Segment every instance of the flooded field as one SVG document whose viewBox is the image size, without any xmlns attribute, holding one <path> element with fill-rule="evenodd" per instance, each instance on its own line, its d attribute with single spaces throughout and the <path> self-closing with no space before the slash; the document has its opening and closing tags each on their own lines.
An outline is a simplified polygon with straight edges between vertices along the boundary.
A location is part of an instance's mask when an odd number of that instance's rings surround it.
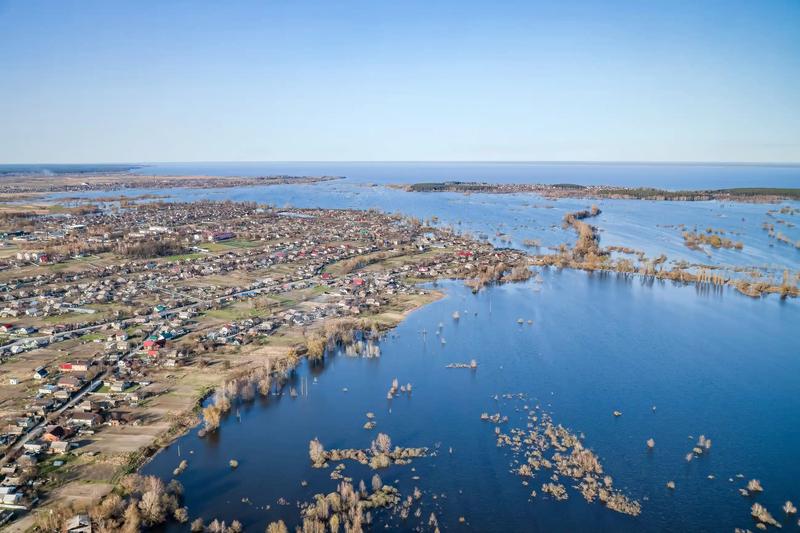
<svg viewBox="0 0 800 533">
<path fill-rule="evenodd" d="M 182 458 L 190 464 L 180 476 L 191 515 L 239 521 L 258 530 L 278 518 L 293 526 L 301 521 L 297 503 L 334 490 L 339 482 L 331 478 L 336 462 L 325 469 L 312 468 L 308 443 L 316 437 L 327 448 L 367 448 L 380 431 L 390 436 L 394 445 L 430 448 L 430 455 L 377 471 L 385 483 L 397 486 L 403 498 L 421 490 L 405 519 L 397 512 L 376 513 L 375 521 L 406 529 L 427 525 L 431 512 L 445 529 L 459 528 L 461 519 L 474 530 L 583 530 L 590 526 L 604 531 L 721 530 L 753 526 L 749 508 L 757 500 L 778 517 L 784 500 L 798 500 L 800 434 L 794 430 L 800 423 L 800 363 L 790 334 L 800 322 L 798 306 L 772 298 L 760 301 L 733 294 L 700 294 L 692 287 L 640 282 L 567 271 L 543 271 L 539 280 L 491 288 L 474 295 L 459 283 L 440 284 L 448 297 L 416 312 L 382 341 L 380 358 L 355 358 L 339 353 L 314 366 L 301 365 L 292 385 L 307 394 L 274 396 L 238 406 L 222 424 L 217 435 L 201 439 L 193 432 L 160 454 L 143 471 L 169 479 Z M 512 450 L 498 446 L 495 426 L 504 434 L 515 428 L 525 428 L 529 410 L 537 409 L 582 438 L 583 445 L 595 453 L 615 487 L 642 506 L 639 517 L 611 511 L 598 502 L 588 503 L 574 487 L 576 481 L 560 475 L 568 497 L 564 502 L 541 490 L 553 473 L 545 469 L 521 478 Z M 340 474 L 369 485 L 375 470 L 349 460 Z M 387 400 L 386 392 L 394 379 L 413 385 L 413 392 Z M 746 498 L 738 492 L 752 478 L 759 479 L 765 491 Z M 687 461 L 701 434 L 713 442 L 713 447 Z M 502 415 L 498 425 L 480 418 L 482 413 Z M 478 369 L 447 367 L 475 359 Z M 368 411 L 374 414 L 375 429 L 363 429 Z"/>
</svg>

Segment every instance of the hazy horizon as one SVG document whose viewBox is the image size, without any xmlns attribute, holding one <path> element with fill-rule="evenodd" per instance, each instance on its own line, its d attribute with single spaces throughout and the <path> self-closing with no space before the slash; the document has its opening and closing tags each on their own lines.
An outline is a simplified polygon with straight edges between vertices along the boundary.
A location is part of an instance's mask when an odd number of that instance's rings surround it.
<svg viewBox="0 0 800 533">
<path fill-rule="evenodd" d="M 792 167 L 800 166 L 800 161 L 775 162 L 771 161 L 668 161 L 646 160 L 494 160 L 189 160 L 179 161 L 92 161 L 70 162 L 56 161 L 34 162 L 0 162 L 0 167 L 29 166 L 83 166 L 92 165 L 115 166 L 144 166 L 167 165 L 205 164 L 214 165 L 237 164 L 245 165 L 270 164 L 431 164 L 498 164 L 563 165 L 634 165 L 695 166 L 769 166 Z"/>
</svg>

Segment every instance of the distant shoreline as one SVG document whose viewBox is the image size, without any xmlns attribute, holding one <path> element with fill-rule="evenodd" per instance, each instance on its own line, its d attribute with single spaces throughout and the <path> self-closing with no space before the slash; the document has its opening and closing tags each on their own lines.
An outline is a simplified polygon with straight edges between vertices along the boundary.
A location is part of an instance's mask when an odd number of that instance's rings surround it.
<svg viewBox="0 0 800 533">
<path fill-rule="evenodd" d="M 789 200 L 796 201 L 800 200 L 800 188 L 743 187 L 718 189 L 678 190 L 674 191 L 647 187 L 626 187 L 606 185 L 548 184 L 494 184 L 482 182 L 471 182 L 450 181 L 420 183 L 392 186 L 409 192 L 432 193 L 445 192 L 499 194 L 534 193 L 551 199 L 568 198 L 644 200 L 665 201 L 708 201 L 713 200 L 755 203 L 765 203 Z"/>
<path fill-rule="evenodd" d="M 117 191 L 129 189 L 193 188 L 202 189 L 216 189 L 264 185 L 307 184 L 342 179 L 341 176 L 299 176 L 279 175 L 245 176 L 182 175 L 178 176 L 145 175 L 121 171 L 117 172 L 100 172 L 22 175 L 17 174 L 3 176 L 7 179 L 0 181 L 0 194 L 8 198 L 21 195 L 30 198 L 36 195 L 66 192 Z"/>
<path fill-rule="evenodd" d="M 381 186 L 413 192 L 446 192 L 498 194 L 530 193 L 553 199 L 567 198 L 649 200 L 660 201 L 729 201 L 753 203 L 766 203 L 790 200 L 800 202 L 800 187 L 796 187 L 795 179 L 781 180 L 766 180 L 771 186 L 752 186 L 764 181 L 755 176 L 743 179 L 701 181 L 696 184 L 680 180 L 638 178 L 617 180 L 605 170 L 590 180 L 580 176 L 580 172 L 554 172 L 552 176 L 541 176 L 542 172 L 527 173 L 523 167 L 519 172 L 527 177 L 503 175 L 505 171 L 497 172 L 497 177 L 483 176 L 441 179 L 440 174 L 493 174 L 482 169 L 482 165 L 524 165 L 528 163 L 502 162 L 458 162 L 454 165 L 477 165 L 470 171 L 461 171 L 457 168 L 438 170 L 409 168 L 401 170 L 401 178 L 390 172 L 381 175 L 381 169 L 329 168 L 226 168 L 183 169 L 176 167 L 172 173 L 169 167 L 110 165 L 67 165 L 47 168 L 43 165 L 0 165 L 0 197 L 4 201 L 20 197 L 31 198 L 37 195 L 61 192 L 107 191 L 148 188 L 223 188 L 283 184 L 310 184 L 333 180 L 344 180 L 357 185 Z M 750 163 L 637 163 L 531 162 L 532 167 L 539 165 L 558 165 L 579 167 L 604 166 L 698 167 L 705 166 L 757 168 Z M 790 164 L 756 164 L 763 168 L 800 169 Z M 379 175 L 370 179 L 373 170 Z M 227 174 L 231 169 L 241 172 Z"/>
</svg>

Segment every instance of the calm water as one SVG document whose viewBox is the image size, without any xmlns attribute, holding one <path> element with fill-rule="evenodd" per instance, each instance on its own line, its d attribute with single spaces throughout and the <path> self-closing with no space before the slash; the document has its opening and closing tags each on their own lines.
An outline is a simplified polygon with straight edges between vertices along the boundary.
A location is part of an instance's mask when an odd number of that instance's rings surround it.
<svg viewBox="0 0 800 533">
<path fill-rule="evenodd" d="M 423 517 L 434 511 L 445 528 L 459 528 L 458 517 L 464 516 L 471 529 L 479 531 L 730 531 L 735 527 L 753 527 L 749 512 L 752 501 L 736 492 L 747 481 L 735 478 L 738 473 L 761 479 L 766 491 L 756 499 L 778 516 L 785 499 L 800 500 L 800 364 L 795 337 L 800 320 L 800 307 L 774 298 L 760 301 L 731 294 L 703 294 L 690 287 L 625 280 L 582 273 L 545 271 L 540 282 L 495 287 L 475 295 L 456 282 L 441 284 L 448 297 L 410 315 L 383 343 L 381 359 L 355 359 L 340 355 L 328 358 L 322 367 L 301 366 L 297 375 L 317 379 L 306 398 L 274 397 L 241 407 L 241 422 L 229 416 L 216 438 L 199 439 L 193 432 L 179 441 L 181 453 L 191 464 L 182 477 L 191 514 L 239 521 L 259 532 L 267 522 L 281 518 L 295 525 L 299 514 L 294 502 L 336 489 L 328 471 L 310 468 L 307 442 L 316 436 L 328 447 L 366 447 L 378 431 L 389 433 L 396 445 L 441 447 L 438 455 L 380 472 L 385 482 L 395 482 L 405 496 L 417 485 L 423 492 Z M 527 488 L 510 472 L 508 450 L 496 447 L 492 426 L 479 420 L 481 412 L 502 412 L 516 421 L 520 404 L 491 398 L 506 392 L 525 393 L 553 413 L 555 421 L 586 435 L 586 445 L 595 450 L 618 486 L 643 503 L 643 514 L 634 519 L 586 502 L 574 492 L 565 503 L 527 496 L 547 480 L 540 477 Z M 143 471 L 168 478 L 180 459 L 175 444 L 156 457 Z M 684 458 L 701 432 L 715 443 L 709 454 L 688 464 Z M 393 378 L 413 384 L 413 394 L 386 401 L 386 392 Z M 344 474 L 368 482 L 373 472 L 349 462 Z M 445 369 L 447 362 L 479 360 L 478 371 Z M 366 411 L 374 411 L 379 426 L 373 432 L 362 429 Z M 406 522 L 389 518 L 391 528 L 410 529 L 421 521 L 412 517 Z M 441 344 L 433 332 L 441 321 L 446 345 Z M 648 454 L 644 442 L 653 436 L 656 450 Z M 516 318 L 534 319 L 534 325 L 517 325 Z M 234 457 L 241 465 L 233 472 L 226 463 Z M 669 479 L 678 485 L 673 493 L 664 487 Z M 462 312 L 460 322 L 449 317 L 454 310 Z M 281 496 L 292 505 L 276 505 Z"/>
<path fill-rule="evenodd" d="M 800 165 L 652 164 L 501 162 L 257 162 L 243 163 L 207 162 L 203 163 L 148 163 L 130 165 L 0 165 L 0 174 L 26 172 L 75 172 L 118 171 L 133 167 L 132 172 L 157 175 L 206 175 L 229 176 L 296 175 L 326 175 L 345 176 L 353 183 L 408 183 L 445 180 L 482 181 L 493 183 L 570 183 L 588 185 L 647 186 L 669 189 L 706 189 L 740 187 L 800 187 Z"/>
<path fill-rule="evenodd" d="M 275 175 L 329 175 L 344 176 L 354 183 L 408 183 L 445 180 L 482 181 L 493 183 L 572 183 L 586 185 L 648 186 L 671 189 L 690 189 L 744 187 L 800 187 L 800 165 L 708 165 L 556 163 L 519 162 L 319 162 L 254 162 L 250 163 L 177 163 L 148 165 L 134 172 L 161 175 L 185 175 L 190 174 L 240 176 Z"/>
</svg>

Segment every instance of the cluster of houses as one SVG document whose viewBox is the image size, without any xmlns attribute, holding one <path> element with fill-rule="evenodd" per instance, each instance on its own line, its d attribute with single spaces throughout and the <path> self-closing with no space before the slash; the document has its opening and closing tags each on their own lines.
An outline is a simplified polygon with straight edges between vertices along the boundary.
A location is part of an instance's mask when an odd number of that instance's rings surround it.
<svg viewBox="0 0 800 533">
<path fill-rule="evenodd" d="M 0 509 L 13 510 L 29 509 L 36 501 L 37 487 L 46 481 L 42 476 L 40 467 L 50 465 L 57 467 L 64 463 L 67 454 L 77 447 L 78 442 L 94 433 L 103 425 L 137 424 L 137 419 L 121 408 L 138 403 L 146 394 L 140 385 L 149 383 L 136 383 L 112 374 L 108 380 L 92 380 L 94 376 L 104 369 L 100 360 L 75 359 L 60 364 L 52 374 L 42 367 L 37 367 L 31 376 L 36 383 L 34 396 L 27 401 L 23 412 L 6 421 L 0 432 L 0 445 L 4 450 L 0 471 L 3 477 L 0 483 Z"/>
<path fill-rule="evenodd" d="M 147 304 L 156 299 L 165 310 L 193 302 L 203 302 L 220 305 L 267 291 L 277 293 L 289 289 L 310 286 L 325 265 L 357 256 L 404 246 L 412 246 L 422 250 L 456 244 L 463 240 L 465 246 L 474 246 L 474 242 L 445 231 L 421 233 L 415 225 L 397 217 L 341 211 L 305 210 L 301 213 L 273 211 L 248 204 L 210 203 L 152 204 L 134 211 L 139 220 L 134 221 L 127 211 L 87 215 L 66 225 L 63 219 L 42 218 L 44 225 L 62 224 L 68 233 L 92 233 L 93 224 L 103 226 L 103 238 L 125 238 L 125 231 L 108 231 L 124 223 L 140 227 L 147 235 L 173 233 L 191 240 L 196 238 L 224 241 L 235 236 L 256 239 L 257 246 L 231 249 L 221 253 L 198 254 L 177 260 L 126 260 L 73 272 L 48 272 L 17 278 L 0 292 L 0 318 L 48 319 L 66 314 L 85 314 L 85 319 L 71 322 L 74 329 L 85 328 L 108 319 L 93 318 L 98 306 L 120 304 L 137 316 L 146 316 L 151 312 Z M 480 260 L 495 260 L 466 248 L 448 260 L 431 259 L 414 267 L 408 266 L 391 274 L 434 279 L 444 276 L 463 276 L 480 266 Z M 349 291 L 350 286 L 337 287 L 351 293 L 352 299 L 342 298 L 337 304 L 347 307 L 350 314 L 380 305 L 381 296 L 390 295 L 400 287 L 395 276 L 359 287 L 357 279 L 343 281 L 359 290 Z M 56 340 L 41 336 L 4 343 L 0 327 L 0 356 L 21 353 L 67 337 L 63 333 L 69 326 L 62 324 L 41 331 L 46 335 L 61 334 Z M 236 272 L 260 272 L 291 264 L 292 270 L 282 270 L 282 275 L 261 279 L 244 286 L 234 286 L 194 282 L 212 276 L 223 276 Z M 36 327 L 11 322 L 12 336 L 32 336 Z M 322 282 L 330 282 L 330 274 L 322 273 Z"/>
<path fill-rule="evenodd" d="M 148 204 L 133 208 L 63 218 L 39 216 L 33 238 L 62 231 L 66 244 L 47 259 L 53 263 L 77 254 L 72 245 L 111 249 L 118 243 L 141 239 L 179 239 L 203 252 L 175 258 L 135 260 L 120 258 L 79 269 L 29 269 L 0 287 L 0 359 L 81 335 L 100 350 L 92 356 L 35 368 L 31 377 L 36 385 L 23 411 L 0 428 L 0 446 L 6 446 L 4 480 L 0 484 L 0 505 L 31 506 L 38 463 L 55 461 L 100 426 L 138 423 L 123 407 L 137 404 L 147 394 L 150 369 L 179 367 L 190 361 L 193 352 L 176 341 L 191 331 L 203 312 L 259 296 L 325 287 L 311 300 L 261 316 L 232 321 L 205 331 L 198 341 L 204 345 L 245 345 L 282 327 L 305 327 L 332 317 L 352 316 L 379 311 L 398 295 L 419 293 L 415 280 L 470 276 L 501 261 L 511 265 L 523 255 L 511 250 L 499 250 L 445 230 L 422 231 L 418 222 L 378 213 L 340 210 L 309 210 L 281 212 L 247 203 L 203 202 L 199 203 Z M 414 259 L 375 269 L 355 268 L 338 275 L 326 266 L 373 254 L 400 250 L 427 252 Z M 0 270 L 31 265 L 15 255 L 0 262 Z M 93 313 L 95 309 L 118 304 L 126 313 Z M 86 316 L 60 324 L 51 318 L 81 313 Z M 22 377 L 10 377 L 10 385 L 21 385 Z M 203 242 L 224 243 L 202 250 Z"/>
</svg>

